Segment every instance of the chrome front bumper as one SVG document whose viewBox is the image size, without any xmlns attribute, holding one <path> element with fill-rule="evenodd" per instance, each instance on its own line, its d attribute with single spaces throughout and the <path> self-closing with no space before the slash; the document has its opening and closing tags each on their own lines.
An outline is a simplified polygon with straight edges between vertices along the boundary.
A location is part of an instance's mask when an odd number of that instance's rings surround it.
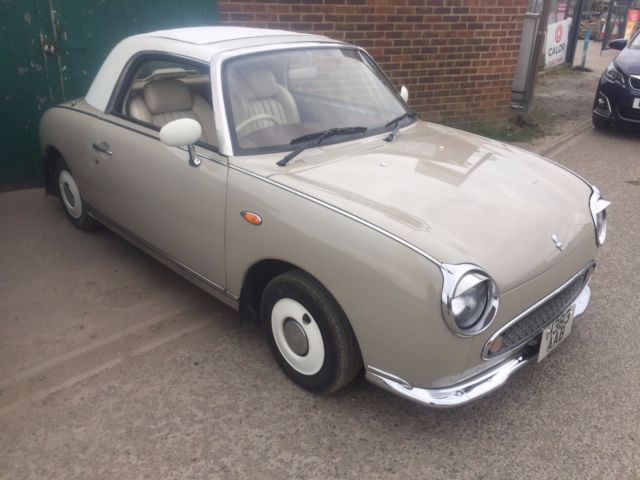
<svg viewBox="0 0 640 480">
<path fill-rule="evenodd" d="M 369 381 L 378 386 L 406 398 L 430 407 L 453 407 L 460 406 L 486 395 L 503 386 L 516 371 L 537 357 L 537 348 L 530 348 L 526 347 L 517 352 L 515 356 L 480 374 L 455 385 L 443 388 L 429 389 L 414 387 L 407 382 L 374 368 L 367 367 L 366 377 Z M 573 303 L 575 307 L 575 319 L 587 309 L 591 294 L 590 288 L 587 284 Z"/>
</svg>

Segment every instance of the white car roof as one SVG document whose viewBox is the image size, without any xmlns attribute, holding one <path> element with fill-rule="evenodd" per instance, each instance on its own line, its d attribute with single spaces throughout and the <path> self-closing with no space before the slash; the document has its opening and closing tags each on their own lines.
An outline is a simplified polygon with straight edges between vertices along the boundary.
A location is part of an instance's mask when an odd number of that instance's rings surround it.
<svg viewBox="0 0 640 480">
<path fill-rule="evenodd" d="M 112 93 L 124 68 L 132 57 L 141 52 L 165 52 L 209 63 L 216 55 L 233 50 L 241 54 L 241 50 L 248 48 L 304 42 L 319 43 L 342 43 L 324 36 L 276 30 L 236 27 L 212 27 L 195 27 L 157 31 L 128 37 L 115 46 L 104 62 L 97 74 L 85 98 L 88 104 L 101 111 L 105 111 Z"/>
<path fill-rule="evenodd" d="M 304 35 L 289 31 L 238 27 L 214 27 L 196 27 L 157 31 L 139 35 L 146 37 L 153 37 L 169 39 L 199 45 L 204 45 L 241 39 L 254 38 L 295 35 Z"/>
</svg>

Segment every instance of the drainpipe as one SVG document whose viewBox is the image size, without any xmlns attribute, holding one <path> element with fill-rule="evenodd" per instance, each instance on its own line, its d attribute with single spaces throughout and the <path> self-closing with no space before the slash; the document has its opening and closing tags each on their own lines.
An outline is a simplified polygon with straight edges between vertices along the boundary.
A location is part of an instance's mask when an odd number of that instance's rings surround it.
<svg viewBox="0 0 640 480">
<path fill-rule="evenodd" d="M 526 119 L 532 108 L 536 80 L 539 67 L 539 63 L 546 40 L 546 34 L 551 2 L 544 0 L 540 15 L 533 53 L 529 67 L 526 83 L 526 87 L 521 115 Z"/>
</svg>

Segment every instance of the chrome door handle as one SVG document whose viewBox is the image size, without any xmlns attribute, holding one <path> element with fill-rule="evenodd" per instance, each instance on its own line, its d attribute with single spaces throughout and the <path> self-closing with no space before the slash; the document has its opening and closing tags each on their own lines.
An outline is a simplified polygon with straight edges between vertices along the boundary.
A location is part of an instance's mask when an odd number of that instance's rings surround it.
<svg viewBox="0 0 640 480">
<path fill-rule="evenodd" d="M 102 142 L 98 143 L 93 143 L 92 147 L 95 150 L 111 157 L 113 153 L 110 149 L 109 145 L 105 142 Z"/>
</svg>

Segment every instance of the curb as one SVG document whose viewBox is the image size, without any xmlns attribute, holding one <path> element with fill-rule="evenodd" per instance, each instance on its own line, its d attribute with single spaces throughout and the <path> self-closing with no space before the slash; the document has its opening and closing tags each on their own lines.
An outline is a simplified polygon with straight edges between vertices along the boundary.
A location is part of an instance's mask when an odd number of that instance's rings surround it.
<svg viewBox="0 0 640 480">
<path fill-rule="evenodd" d="M 542 145 L 539 147 L 531 150 L 541 156 L 546 157 L 555 153 L 556 153 L 564 147 L 577 136 L 590 129 L 592 125 L 591 118 L 576 127 L 576 129 L 572 132 L 564 135 L 559 138 L 550 145 Z"/>
</svg>

